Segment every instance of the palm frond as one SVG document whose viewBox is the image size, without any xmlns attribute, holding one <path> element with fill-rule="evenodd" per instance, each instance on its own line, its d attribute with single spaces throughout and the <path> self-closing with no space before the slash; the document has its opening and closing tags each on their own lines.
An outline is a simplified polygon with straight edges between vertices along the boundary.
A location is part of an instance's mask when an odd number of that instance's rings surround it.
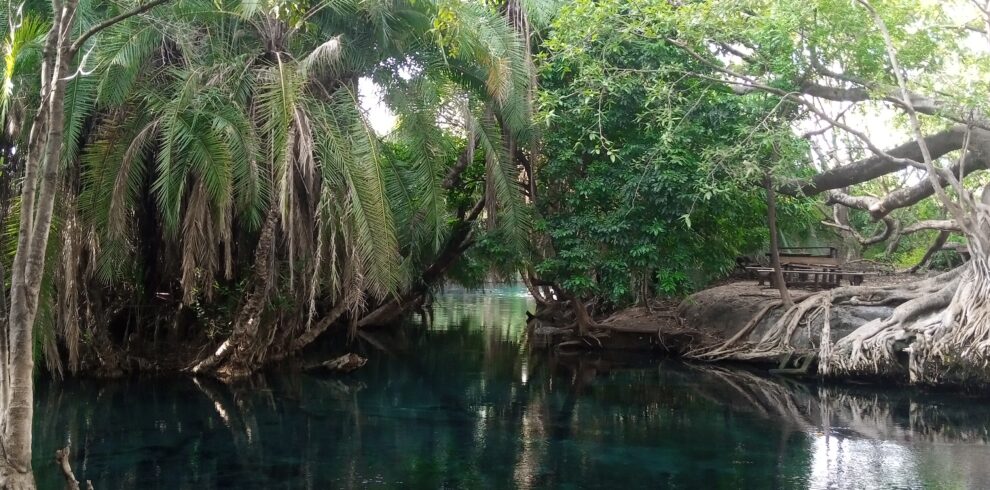
<svg viewBox="0 0 990 490">
<path fill-rule="evenodd" d="M 144 23 L 123 23 L 108 30 L 100 39 L 100 48 L 95 55 L 98 75 L 97 101 L 101 107 L 110 107 L 121 104 L 129 97 L 138 79 L 146 68 L 146 62 L 154 51 L 163 44 L 162 34 L 152 25 Z"/>
<path fill-rule="evenodd" d="M 341 46 L 341 36 L 338 35 L 319 45 L 307 55 L 303 59 L 300 64 L 300 68 L 305 76 L 312 74 L 325 74 L 332 76 L 340 72 L 341 62 L 343 49 Z"/>
<path fill-rule="evenodd" d="M 397 293 L 402 278 L 400 272 L 401 258 L 392 215 L 388 203 L 386 175 L 383 169 L 377 137 L 359 112 L 355 111 L 350 117 L 349 132 L 351 158 L 345 160 L 345 181 L 350 194 L 351 216 L 354 226 L 356 249 L 359 253 L 369 288 L 374 295 L 381 297 Z"/>
<path fill-rule="evenodd" d="M 487 198 L 486 206 L 490 213 L 495 213 L 494 222 L 508 237 L 513 248 L 519 252 L 527 250 L 529 232 L 531 228 L 531 218 L 529 210 L 523 202 L 521 186 L 517 180 L 518 173 L 507 152 L 501 133 L 493 116 L 487 114 L 481 117 L 473 119 L 474 130 L 478 137 L 479 148 L 485 153 L 486 173 L 486 182 L 493 192 Z"/>
<path fill-rule="evenodd" d="M 106 230 L 112 239 L 122 239 L 126 233 L 126 221 L 129 211 L 139 199 L 142 190 L 146 172 L 145 156 L 157 134 L 158 126 L 157 121 L 152 121 L 131 138 L 129 143 L 121 156 L 109 201 L 106 220 Z"/>
<path fill-rule="evenodd" d="M 40 59 L 40 53 L 45 35 L 49 29 L 50 24 L 40 17 L 29 13 L 20 15 L 12 27 L 9 23 L 14 19 L 7 19 L 3 24 L 6 31 L 2 45 L 4 60 L 3 71 L 0 78 L 0 121 L 6 120 L 8 111 L 15 95 L 15 91 L 19 91 L 26 82 L 22 79 L 24 75 L 35 73 L 35 66 Z"/>
<path fill-rule="evenodd" d="M 267 207 L 267 182 L 260 174 L 259 161 L 262 157 L 260 150 L 260 143 L 253 124 L 243 110 L 235 105 L 225 105 L 210 113 L 214 132 L 223 140 L 227 141 L 229 147 L 232 182 L 235 205 L 239 217 L 244 220 L 249 230 L 259 229 L 262 223 L 264 211 Z"/>
<path fill-rule="evenodd" d="M 87 77 L 74 77 L 68 84 L 66 90 L 64 138 L 62 148 L 61 159 L 62 165 L 68 165 L 74 162 L 78 156 L 81 142 L 81 138 L 86 120 L 92 116 L 92 111 L 95 106 L 97 86 L 94 79 Z"/>
<path fill-rule="evenodd" d="M 412 208 L 408 226 L 418 231 L 412 238 L 415 243 L 424 238 L 428 239 L 431 251 L 439 250 L 446 234 L 448 216 L 442 182 L 449 168 L 449 163 L 453 158 L 450 138 L 437 126 L 440 120 L 439 111 L 449 93 L 427 80 L 421 80 L 413 83 L 394 85 L 388 92 L 388 100 L 394 111 L 401 115 L 396 129 L 391 136 L 404 150 L 416 198 Z M 399 172 L 391 172 L 397 176 Z"/>
</svg>

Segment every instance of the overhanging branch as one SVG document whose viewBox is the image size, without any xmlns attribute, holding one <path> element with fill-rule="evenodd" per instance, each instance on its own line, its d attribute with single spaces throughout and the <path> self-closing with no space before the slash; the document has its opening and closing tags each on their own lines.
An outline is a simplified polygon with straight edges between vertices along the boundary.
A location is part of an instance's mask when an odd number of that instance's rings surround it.
<svg viewBox="0 0 990 490">
<path fill-rule="evenodd" d="M 874 155 L 855 162 L 828 170 L 818 174 L 808 180 L 794 179 L 786 182 L 780 186 L 779 192 L 791 195 L 813 195 L 830 190 L 839 189 L 862 183 L 908 168 L 902 161 L 889 159 L 882 155 Z M 959 125 L 926 137 L 926 142 L 933 158 L 939 158 L 953 151 L 961 149 L 965 139 L 966 126 Z M 968 171 L 987 167 L 990 155 L 990 131 L 973 128 L 971 136 L 971 154 L 967 161 Z M 885 153 L 903 159 L 918 161 L 922 159 L 921 151 L 916 141 L 912 141 L 899 145 Z M 930 184 L 924 183 L 930 189 Z"/>
<path fill-rule="evenodd" d="M 925 230 L 935 230 L 953 232 L 958 232 L 962 230 L 954 220 L 923 220 L 906 227 L 902 230 L 902 234 L 909 234 Z"/>
<path fill-rule="evenodd" d="M 147 3 L 138 6 L 109 19 L 107 19 L 91 27 L 77 38 L 70 47 L 69 54 L 70 58 L 79 51 L 86 41 L 103 30 L 108 28 L 129 18 L 145 12 L 155 7 L 171 1 L 172 0 L 152 0 Z"/>
</svg>

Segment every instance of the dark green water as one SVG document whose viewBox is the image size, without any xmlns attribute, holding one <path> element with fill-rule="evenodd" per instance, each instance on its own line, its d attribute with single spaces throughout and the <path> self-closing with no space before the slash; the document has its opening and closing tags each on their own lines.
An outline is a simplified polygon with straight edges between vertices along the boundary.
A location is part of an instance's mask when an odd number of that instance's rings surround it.
<svg viewBox="0 0 990 490">
<path fill-rule="evenodd" d="M 904 390 L 851 389 L 784 382 L 736 370 L 702 368 L 626 355 L 555 358 L 529 351 L 525 343 L 526 297 L 514 289 L 481 294 L 451 293 L 438 300 L 434 326 L 407 329 L 402 336 L 378 337 L 389 353 L 358 347 L 371 360 L 363 369 L 344 377 L 312 373 L 268 373 L 232 387 L 191 379 L 43 382 L 39 388 L 34 461 L 41 489 L 63 488 L 50 456 L 70 439 L 77 477 L 93 480 L 98 490 L 150 489 L 511 488 L 990 488 L 990 405 L 985 400 Z"/>
</svg>

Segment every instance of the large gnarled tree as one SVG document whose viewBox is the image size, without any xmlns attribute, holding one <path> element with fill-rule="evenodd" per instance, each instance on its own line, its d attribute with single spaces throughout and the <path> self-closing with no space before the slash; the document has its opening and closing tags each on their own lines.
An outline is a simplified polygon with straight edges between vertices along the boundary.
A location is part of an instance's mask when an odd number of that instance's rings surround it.
<svg viewBox="0 0 990 490">
<path fill-rule="evenodd" d="M 928 3 L 908 1 L 804 2 L 758 0 L 728 4 L 709 1 L 680 7 L 650 6 L 664 11 L 680 29 L 676 33 L 639 31 L 645 36 L 663 36 L 718 74 L 691 74 L 731 85 L 740 96 L 773 97 L 794 105 L 803 112 L 810 156 L 816 156 L 817 176 L 780 183 L 778 189 L 788 194 L 825 195 L 829 204 L 864 211 L 883 224 L 880 233 L 872 237 L 857 236 L 865 245 L 925 229 L 962 233 L 972 260 L 952 272 L 907 285 L 887 287 L 846 287 L 810 296 L 790 309 L 758 342 L 724 344 L 696 355 L 707 358 L 754 358 L 795 350 L 790 340 L 798 328 L 821 328 L 820 371 L 824 374 L 905 374 L 914 382 L 988 381 L 985 364 L 990 354 L 990 306 L 987 301 L 990 231 L 987 227 L 990 195 L 976 177 L 990 165 L 990 139 L 984 96 L 988 82 L 985 30 L 986 4 L 963 2 Z M 839 303 L 894 307 L 892 315 L 868 322 L 841 339 L 829 339 L 827 309 Z M 930 198 L 936 199 L 951 219 L 918 222 L 902 228 L 890 213 Z M 902 185 L 880 196 L 857 193 L 857 186 L 888 175 L 901 175 Z M 908 140 L 890 149 L 883 140 L 898 134 Z M 855 233 L 839 219 L 830 225 Z M 902 351 L 910 358 L 905 366 L 896 359 Z"/>
</svg>

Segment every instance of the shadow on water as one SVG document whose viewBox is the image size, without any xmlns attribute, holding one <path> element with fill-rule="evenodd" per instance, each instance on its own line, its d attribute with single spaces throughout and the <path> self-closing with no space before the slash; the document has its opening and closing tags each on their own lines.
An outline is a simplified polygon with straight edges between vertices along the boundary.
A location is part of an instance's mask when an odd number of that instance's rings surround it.
<svg viewBox="0 0 990 490">
<path fill-rule="evenodd" d="M 50 459 L 55 449 L 71 439 L 77 477 L 93 480 L 98 489 L 341 488 L 394 487 L 431 488 L 576 488 L 878 488 L 990 488 L 990 406 L 983 401 L 912 391 L 823 386 L 765 377 L 744 371 L 641 358 L 625 354 L 555 357 L 529 350 L 525 341 L 525 312 L 530 303 L 519 289 L 501 289 L 482 294 L 450 292 L 438 299 L 432 326 L 413 325 L 393 335 L 375 333 L 375 343 L 386 350 L 370 350 L 368 365 L 343 378 L 319 373 L 273 372 L 228 387 L 209 380 L 157 379 L 44 381 L 38 387 L 35 462 L 41 488 L 62 488 Z"/>
</svg>

